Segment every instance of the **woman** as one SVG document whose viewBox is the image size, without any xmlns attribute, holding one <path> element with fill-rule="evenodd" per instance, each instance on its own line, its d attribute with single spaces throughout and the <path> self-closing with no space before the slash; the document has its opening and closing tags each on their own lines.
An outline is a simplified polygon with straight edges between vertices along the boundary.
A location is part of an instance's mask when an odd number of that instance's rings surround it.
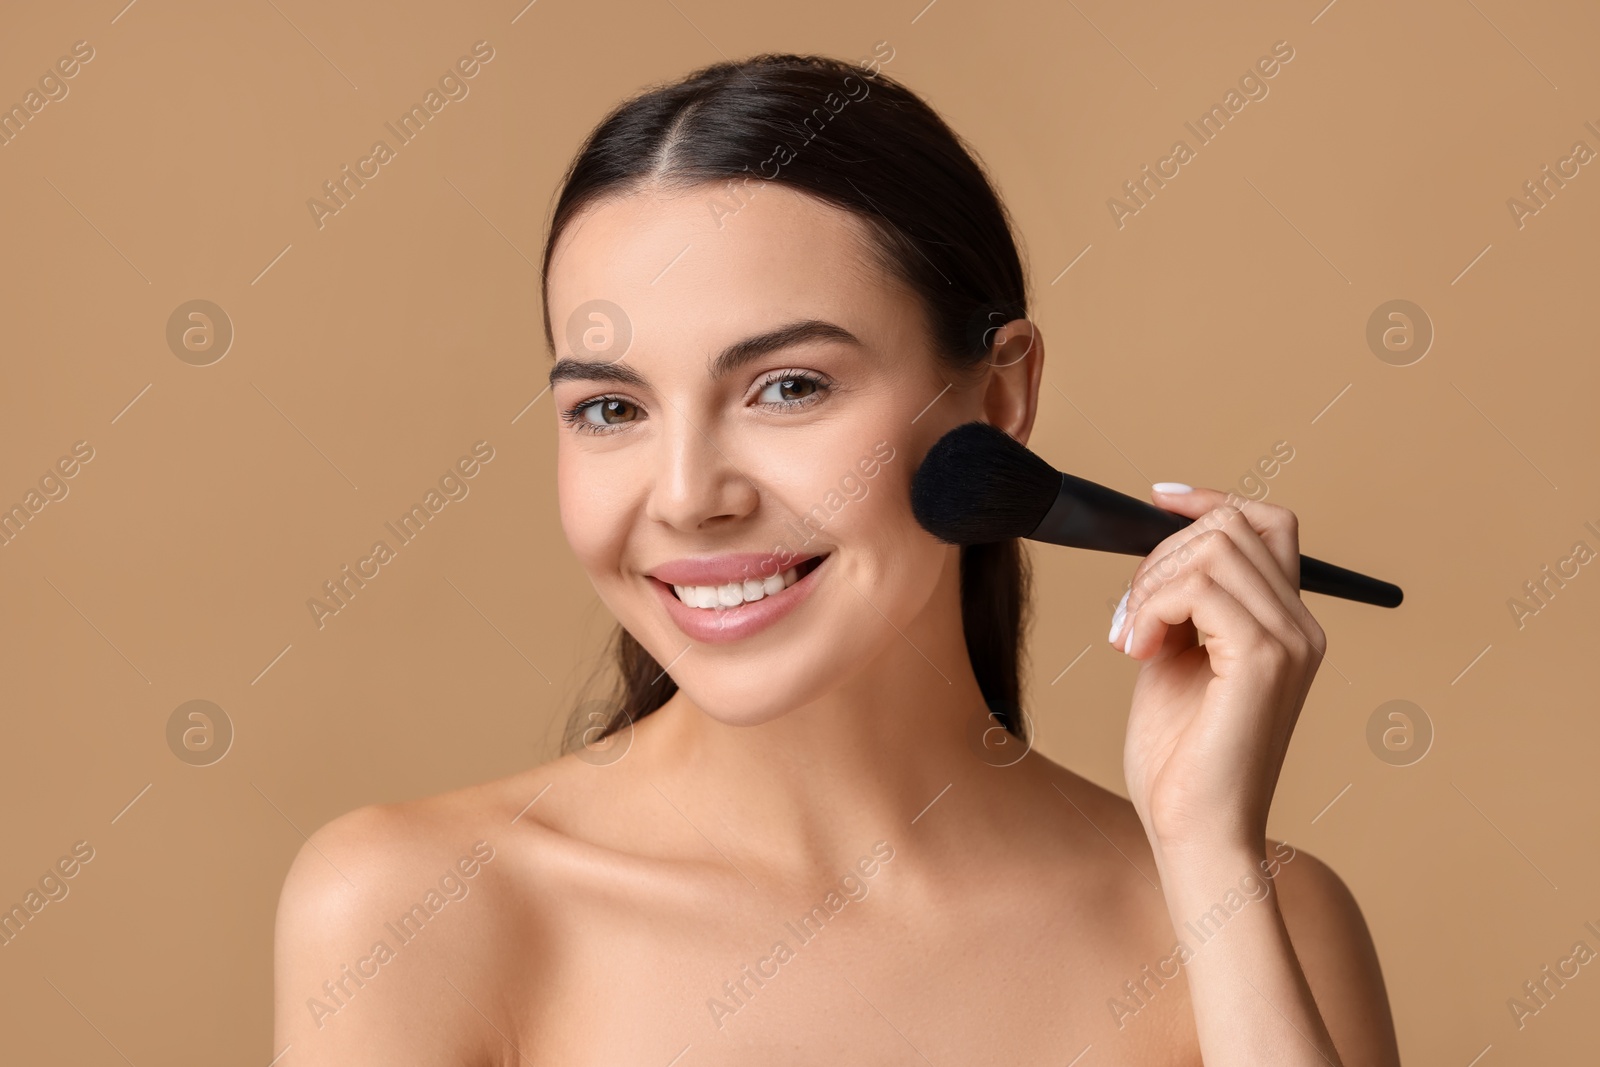
<svg viewBox="0 0 1600 1067">
<path fill-rule="evenodd" d="M 924 102 L 870 64 L 781 55 L 715 65 L 621 105 L 593 131 L 565 178 L 546 243 L 544 288 L 563 530 L 601 598 L 618 619 L 619 694 L 564 757 L 514 776 L 423 801 L 359 809 L 320 829 L 295 861 L 282 893 L 277 927 L 277 1049 L 298 1064 L 728 1063 L 1393 1064 L 1398 1058 L 1380 969 L 1360 911 L 1339 878 L 1313 857 L 1265 837 L 1266 814 L 1290 734 L 1325 644 L 1299 596 L 1296 521 L 1289 510 L 1171 483 L 1155 503 L 1197 521 L 1141 561 L 1107 641 L 1142 663 L 1127 728 L 1125 801 L 1027 749 L 1018 675 L 1028 596 L 1025 557 L 1016 541 L 957 550 L 921 531 L 909 510 L 909 479 L 928 446 L 951 427 L 980 419 L 1028 440 L 1045 353 L 1006 213 L 972 154 Z"/>
</svg>

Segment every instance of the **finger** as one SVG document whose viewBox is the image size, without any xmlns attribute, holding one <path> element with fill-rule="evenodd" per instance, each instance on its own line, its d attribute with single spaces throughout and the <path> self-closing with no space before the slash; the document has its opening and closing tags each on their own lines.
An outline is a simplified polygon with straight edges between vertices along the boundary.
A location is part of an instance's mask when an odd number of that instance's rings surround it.
<svg viewBox="0 0 1600 1067">
<path fill-rule="evenodd" d="M 1174 533 L 1157 545 L 1137 566 L 1131 582 L 1127 610 L 1131 614 L 1145 598 L 1166 582 L 1176 578 L 1195 557 L 1206 535 L 1223 529 L 1231 522 L 1242 528 L 1247 526 L 1237 508 L 1222 501 L 1217 507 L 1204 513 L 1188 526 Z M 1275 562 L 1268 567 L 1276 570 Z"/>
<path fill-rule="evenodd" d="M 1274 593 L 1282 610 L 1291 624 L 1300 627 L 1309 613 L 1301 599 L 1299 591 L 1281 569 L 1280 563 L 1251 524 L 1244 510 L 1226 505 L 1217 510 L 1215 519 L 1210 512 L 1196 523 L 1223 531 L 1257 569 Z"/>
<path fill-rule="evenodd" d="M 1282 605 L 1294 615 L 1304 610 L 1298 591 L 1291 586 L 1272 555 L 1241 511 L 1230 505 L 1224 504 L 1202 516 L 1184 532 L 1189 535 L 1181 539 L 1174 535 L 1170 550 L 1158 545 L 1148 558 L 1150 565 L 1137 568 L 1128 607 L 1130 612 L 1163 580 L 1169 580 L 1193 559 L 1209 534 L 1221 534 L 1238 548 L 1257 570 Z"/>
<path fill-rule="evenodd" d="M 1212 509 L 1227 504 L 1239 509 L 1270 551 L 1279 568 L 1294 589 L 1300 589 L 1300 556 L 1298 536 L 1298 518 L 1292 510 L 1278 505 L 1248 499 L 1237 494 L 1203 487 L 1185 490 L 1180 489 L 1181 483 L 1158 483 L 1152 490 L 1152 499 L 1161 508 L 1195 519 Z"/>
<path fill-rule="evenodd" d="M 1195 511 L 1209 501 L 1217 505 L 1199 516 L 1194 523 L 1163 540 L 1137 567 L 1123 614 L 1131 616 L 1145 596 L 1162 583 L 1176 576 L 1196 552 L 1200 534 L 1220 529 L 1249 557 L 1278 600 L 1277 614 L 1285 625 L 1295 628 L 1309 644 L 1320 648 L 1321 632 L 1291 580 L 1240 506 L 1253 504 L 1236 494 L 1207 489 L 1194 490 L 1174 483 L 1158 483 L 1153 494 L 1179 497 L 1182 510 Z M 1291 544 L 1298 560 L 1297 542 Z M 1292 518 L 1286 508 L 1277 510 Z M 1181 640 L 1175 651 L 1183 648 Z"/>
<path fill-rule="evenodd" d="M 1298 584 L 1281 570 L 1281 560 L 1266 543 L 1265 539 L 1251 519 L 1251 508 L 1256 510 L 1255 524 L 1266 520 L 1281 532 L 1287 524 L 1293 556 L 1298 561 L 1298 539 L 1294 527 L 1294 514 L 1287 509 L 1250 501 L 1229 492 L 1221 505 L 1200 517 L 1190 529 L 1218 529 L 1224 531 L 1254 565 L 1273 590 L 1277 599 L 1276 611 L 1283 625 L 1291 627 L 1319 656 L 1326 647 L 1325 633 L 1300 596 Z M 1174 549 L 1177 563 L 1181 563 L 1195 551 L 1195 541 L 1190 539 Z M 1153 569 L 1153 574 L 1172 573 L 1173 564 L 1163 564 L 1158 558 Z M 1136 610 L 1139 596 L 1130 596 L 1129 615 Z M 1272 507 L 1282 516 L 1268 514 L 1260 509 Z M 1150 582 L 1147 577 L 1144 584 L 1148 590 Z"/>
<path fill-rule="evenodd" d="M 1188 574 L 1198 571 L 1208 576 L 1251 614 L 1260 626 L 1294 654 L 1297 661 L 1307 659 L 1315 644 L 1311 638 L 1287 611 L 1270 579 L 1240 545 L 1222 529 L 1211 529 L 1198 534 L 1175 552 L 1189 557 L 1172 576 L 1155 589 L 1146 588 L 1136 603 L 1131 597 L 1127 610 L 1127 652 L 1136 656 L 1132 642 L 1137 638 L 1139 650 L 1149 649 L 1152 653 L 1180 651 L 1190 643 L 1187 639 L 1175 648 L 1165 649 L 1165 640 L 1150 637 L 1136 624 L 1151 602 L 1169 585 L 1183 582 Z M 1211 631 L 1197 619 L 1194 624 L 1209 635 Z M 1159 565 L 1150 576 L 1157 577 L 1163 572 Z"/>
<path fill-rule="evenodd" d="M 1179 579 L 1164 584 L 1126 624 L 1129 628 L 1125 651 L 1131 658 L 1165 658 L 1175 653 L 1165 647 L 1167 629 L 1188 621 L 1208 635 L 1206 647 L 1213 672 L 1219 677 L 1228 677 L 1241 670 L 1256 671 L 1263 661 L 1288 664 L 1289 652 L 1245 605 L 1217 580 L 1201 569 L 1190 569 Z"/>
<path fill-rule="evenodd" d="M 1180 552 L 1194 537 L 1221 524 L 1230 505 L 1218 498 L 1216 508 L 1198 510 L 1194 516 L 1196 521 L 1169 535 L 1149 551 L 1136 567 L 1130 583 L 1130 605 L 1138 596 L 1141 589 L 1152 590 L 1161 582 L 1175 577 L 1179 565 L 1188 559 L 1193 549 Z M 1185 510 L 1195 510 L 1192 506 L 1199 498 L 1185 502 Z M 1195 490 L 1183 495 L 1190 496 L 1196 493 L 1215 493 L 1210 490 Z"/>
</svg>

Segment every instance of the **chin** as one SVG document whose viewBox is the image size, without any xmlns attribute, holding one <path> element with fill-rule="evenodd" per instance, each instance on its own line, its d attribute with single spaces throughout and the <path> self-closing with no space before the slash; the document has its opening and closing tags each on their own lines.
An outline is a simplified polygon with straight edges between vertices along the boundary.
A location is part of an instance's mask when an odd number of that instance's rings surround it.
<svg viewBox="0 0 1600 1067">
<path fill-rule="evenodd" d="M 668 621 L 652 617 L 635 618 L 628 628 L 660 665 L 672 664 L 670 674 L 686 698 L 707 717 L 728 726 L 754 726 L 769 722 L 835 692 L 881 655 L 891 642 L 901 640 L 892 627 L 846 585 L 844 597 L 818 596 L 805 610 L 751 639 L 709 644 L 692 641 Z"/>
<path fill-rule="evenodd" d="M 755 667 L 706 665 L 678 672 L 679 687 L 696 708 L 715 721 L 728 726 L 757 726 L 777 719 L 807 704 L 824 697 L 842 681 L 838 669 L 841 660 L 831 654 L 823 660 L 830 666 L 814 669 L 788 656 L 777 673 Z M 735 673 L 747 674 L 747 680 L 728 677 Z"/>
</svg>

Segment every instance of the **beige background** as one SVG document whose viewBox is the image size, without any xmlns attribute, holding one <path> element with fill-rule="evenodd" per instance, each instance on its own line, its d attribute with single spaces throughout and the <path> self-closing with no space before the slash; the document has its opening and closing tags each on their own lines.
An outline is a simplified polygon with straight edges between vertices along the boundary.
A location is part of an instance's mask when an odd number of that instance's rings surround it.
<svg viewBox="0 0 1600 1067">
<path fill-rule="evenodd" d="M 346 810 L 497 777 L 545 758 L 611 623 L 563 543 L 553 494 L 553 429 L 534 270 L 554 185 L 584 133 L 624 94 L 716 59 L 778 49 L 859 59 L 890 42 L 888 71 L 925 95 L 983 155 L 1020 225 L 1050 356 L 1035 447 L 1062 467 L 1140 496 L 1152 479 L 1230 487 L 1280 440 L 1295 449 L 1268 497 L 1299 511 L 1306 552 L 1401 583 L 1408 599 L 1396 612 L 1310 596 L 1331 643 L 1280 784 L 1271 831 L 1331 862 L 1361 900 L 1380 950 L 1408 1063 L 1572 1063 L 1594 1059 L 1600 966 L 1587 967 L 1519 1031 L 1505 1002 L 1600 923 L 1594 647 L 1600 620 L 1600 567 L 1590 563 L 1519 630 L 1506 602 L 1600 524 L 1593 306 L 1600 167 L 1588 165 L 1519 229 L 1505 202 L 1580 139 L 1600 151 L 1600 12 L 1581 2 L 1239 3 L 1133 8 L 1108 2 L 756 5 L 715 0 L 420 4 L 105 2 L 11 6 L 0 42 L 0 103 L 17 102 L 81 39 L 95 55 L 0 153 L 4 222 L 0 504 L 20 503 L 57 459 L 85 440 L 95 455 L 0 553 L 4 700 L 0 902 L 10 905 L 80 839 L 95 856 L 0 956 L 0 1043 L 18 1063 L 267 1064 L 271 1059 L 271 934 L 277 890 L 303 835 Z M 1114 789 L 1133 665 L 1102 640 L 1133 558 L 1041 549 L 1030 702 L 1042 751 Z M 496 451 L 459 500 L 320 631 L 305 604 L 480 439 Z M 1105 203 L 1282 39 L 1296 50 L 1269 88 L 1120 230 Z M 495 50 L 469 87 L 319 230 L 305 204 L 481 39 Z M 1364 340 L 1370 314 L 1398 297 L 1423 307 L 1437 334 L 1424 359 L 1403 368 L 1380 361 Z M 167 319 L 191 299 L 215 301 L 236 331 L 226 357 L 204 368 L 180 361 L 166 343 Z M 219 763 L 187 766 L 167 746 L 168 717 L 193 698 L 221 706 L 237 734 Z M 1420 763 L 1389 766 L 1366 743 L 1368 717 L 1395 698 L 1423 708 L 1436 736 Z"/>
</svg>

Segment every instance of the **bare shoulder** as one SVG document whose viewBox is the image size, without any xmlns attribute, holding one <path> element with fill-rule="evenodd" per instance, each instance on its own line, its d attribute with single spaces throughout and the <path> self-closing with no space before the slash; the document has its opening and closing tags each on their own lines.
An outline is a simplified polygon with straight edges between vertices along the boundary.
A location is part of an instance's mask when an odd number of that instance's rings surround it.
<svg viewBox="0 0 1600 1067">
<path fill-rule="evenodd" d="M 1339 875 L 1326 863 L 1310 853 L 1282 843 L 1274 848 L 1269 841 L 1268 858 L 1278 866 L 1275 876 L 1280 911 L 1301 967 L 1343 1062 L 1381 1065 L 1399 1065 L 1393 1022 L 1379 959 L 1359 903 Z"/>
<path fill-rule="evenodd" d="M 1340 876 L 1323 860 L 1286 842 L 1265 841 L 1263 873 L 1276 885 L 1279 908 L 1300 966 L 1343 1061 L 1388 1067 L 1399 1064 L 1393 1021 L 1379 959 L 1365 919 L 1355 897 Z M 1123 870 L 1136 869 L 1158 885 L 1160 880 L 1146 831 L 1130 800 L 1040 756 L 1034 767 L 1081 817 L 1120 852 Z M 1170 919 L 1165 913 L 1147 909 L 1146 919 L 1164 937 L 1171 935 Z"/>
<path fill-rule="evenodd" d="M 355 1064 L 415 1061 L 468 1064 L 494 1061 L 501 1044 L 485 1016 L 490 991 L 507 964 L 506 944 L 519 940 L 532 949 L 520 885 L 530 835 L 515 817 L 514 790 L 528 783 L 531 772 L 415 801 L 366 806 L 338 816 L 310 835 L 292 862 L 280 892 L 274 939 L 275 1053 L 292 1044 L 300 1064 Z M 519 958 L 524 969 L 538 953 L 531 950 Z"/>
</svg>

